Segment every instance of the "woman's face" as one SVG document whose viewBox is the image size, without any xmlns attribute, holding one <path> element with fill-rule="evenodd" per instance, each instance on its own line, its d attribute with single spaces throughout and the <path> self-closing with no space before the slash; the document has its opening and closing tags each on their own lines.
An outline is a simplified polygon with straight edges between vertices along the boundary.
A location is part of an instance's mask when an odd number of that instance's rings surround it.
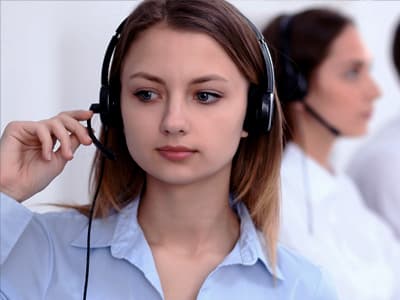
<svg viewBox="0 0 400 300">
<path fill-rule="evenodd" d="M 131 46 L 124 61 L 121 76 L 121 108 L 125 134 L 128 148 L 132 157 L 146 172 L 149 180 L 175 185 L 188 184 L 212 177 L 229 180 L 232 159 L 238 147 L 240 139 L 248 134 L 242 130 L 246 111 L 248 83 L 236 66 L 219 44 L 206 34 L 171 29 L 166 24 L 157 24 L 139 35 L 137 39 Z"/>
<path fill-rule="evenodd" d="M 359 136 L 365 134 L 367 130 L 367 126 L 373 112 L 374 101 L 380 94 L 379 89 L 370 74 L 370 57 L 360 38 L 359 34 L 354 26 L 348 25 L 334 41 L 332 44 L 327 57 L 312 75 L 310 82 L 309 91 L 305 99 L 305 101 L 321 115 L 329 123 L 340 131 L 344 136 Z"/>
</svg>

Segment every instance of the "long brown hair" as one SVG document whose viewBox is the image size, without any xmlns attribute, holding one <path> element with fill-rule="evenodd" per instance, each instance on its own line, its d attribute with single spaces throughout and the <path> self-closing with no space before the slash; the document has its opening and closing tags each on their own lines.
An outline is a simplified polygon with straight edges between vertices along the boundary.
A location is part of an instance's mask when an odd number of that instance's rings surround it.
<svg viewBox="0 0 400 300">
<path fill-rule="evenodd" d="M 249 24 L 236 8 L 223 0 L 148 0 L 142 2 L 129 16 L 123 30 L 115 51 L 110 74 L 111 89 L 115 97 L 119 97 L 121 88 L 120 75 L 125 56 L 129 48 L 141 32 L 158 23 L 164 22 L 172 28 L 204 33 L 216 40 L 223 48 L 250 83 L 257 84 L 265 81 L 265 63 L 256 36 Z M 276 100 L 272 129 L 268 134 L 251 134 L 246 138 L 241 140 L 233 161 L 230 185 L 231 191 L 239 201 L 243 201 L 248 208 L 257 228 L 264 233 L 268 247 L 269 258 L 275 266 L 279 216 L 279 172 L 281 160 L 282 146 L 281 115 L 279 104 Z M 117 155 L 117 160 L 113 162 L 106 162 L 102 181 L 94 213 L 95 217 L 103 217 L 109 214 L 111 210 L 119 210 L 136 198 L 145 186 L 145 173 L 130 156 L 127 146 L 122 126 L 122 120 L 119 110 L 118 115 L 119 120 L 115 126 L 111 128 L 108 134 L 108 146 Z M 91 183 L 92 189 L 98 185 L 103 157 L 97 152 L 92 166 Z M 87 213 L 88 207 L 81 207 L 81 212 Z"/>
</svg>

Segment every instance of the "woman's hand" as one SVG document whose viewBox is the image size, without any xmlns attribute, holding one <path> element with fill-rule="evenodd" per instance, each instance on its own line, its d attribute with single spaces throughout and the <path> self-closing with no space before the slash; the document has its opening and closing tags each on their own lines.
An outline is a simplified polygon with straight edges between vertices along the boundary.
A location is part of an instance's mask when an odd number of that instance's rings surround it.
<svg viewBox="0 0 400 300">
<path fill-rule="evenodd" d="M 84 121 L 92 117 L 93 112 L 82 110 L 63 112 L 52 118 L 45 120 L 34 122 L 27 121 L 21 122 L 12 122 L 7 125 L 0 140 L 0 191 L 5 193 L 20 202 L 27 199 L 43 189 L 58 175 L 62 172 L 67 162 L 73 158 L 73 154 L 80 144 L 89 145 L 92 143 L 86 129 L 79 121 Z M 53 149 L 58 140 L 59 146 L 57 150 Z"/>
</svg>

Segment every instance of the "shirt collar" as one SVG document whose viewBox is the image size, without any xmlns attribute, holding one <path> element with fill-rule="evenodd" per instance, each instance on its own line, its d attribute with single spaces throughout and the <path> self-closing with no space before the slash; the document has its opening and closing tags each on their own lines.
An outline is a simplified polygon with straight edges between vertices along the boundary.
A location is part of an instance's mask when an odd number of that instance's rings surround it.
<svg viewBox="0 0 400 300">
<path fill-rule="evenodd" d="M 111 214 L 109 217 L 103 218 L 93 219 L 91 230 L 91 248 L 109 247 L 117 244 L 117 245 L 121 244 L 121 247 L 125 247 L 127 242 L 127 241 L 136 242 L 137 235 L 137 231 L 142 231 L 137 221 L 138 198 L 130 203 L 119 212 Z M 87 224 L 82 228 L 80 230 L 76 237 L 71 243 L 72 246 L 87 248 L 87 232 L 88 226 Z"/>
<path fill-rule="evenodd" d="M 107 218 L 103 219 L 94 219 L 92 224 L 91 243 L 91 248 L 110 247 L 112 255 L 117 258 L 125 259 L 138 267 L 142 270 L 151 267 L 150 273 L 156 273 L 155 266 L 149 266 L 149 261 L 153 261 L 151 251 L 140 226 L 137 219 L 137 215 L 140 199 L 137 198 L 118 213 L 113 214 Z M 231 196 L 230 201 L 232 207 L 235 211 L 240 219 L 240 236 L 234 248 L 220 266 L 233 264 L 254 265 L 259 259 L 271 275 L 275 274 L 278 279 L 284 280 L 281 270 L 277 264 L 274 271 L 268 259 L 266 243 L 262 233 L 257 230 L 245 205 L 240 201 L 234 201 Z M 71 246 L 87 248 L 87 225 L 79 231 L 77 237 L 71 242 Z"/>
<path fill-rule="evenodd" d="M 106 218 L 93 219 L 92 223 L 91 232 L 91 243 L 90 248 L 96 248 L 107 247 L 111 245 L 112 238 L 114 234 L 119 215 L 114 213 Z M 71 245 L 76 247 L 87 248 L 87 233 L 88 225 L 86 222 L 83 227 L 81 227 L 77 233 L 76 238 L 71 241 Z"/>
<path fill-rule="evenodd" d="M 275 273 L 268 259 L 268 252 L 266 242 L 262 232 L 258 231 L 245 204 L 240 201 L 235 201 L 231 199 L 232 206 L 235 210 L 241 221 L 240 230 L 240 235 L 239 239 L 230 255 L 235 253 L 236 250 L 240 255 L 240 263 L 244 265 L 254 265 L 259 259 L 263 264 L 271 275 L 275 275 L 278 279 L 283 280 L 284 278 L 282 272 L 277 264 L 275 268 Z"/>
</svg>

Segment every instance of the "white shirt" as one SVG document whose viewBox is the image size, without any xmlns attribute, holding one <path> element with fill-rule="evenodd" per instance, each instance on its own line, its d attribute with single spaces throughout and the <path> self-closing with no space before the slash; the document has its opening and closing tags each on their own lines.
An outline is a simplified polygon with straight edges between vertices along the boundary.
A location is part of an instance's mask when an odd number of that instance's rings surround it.
<svg viewBox="0 0 400 300">
<path fill-rule="evenodd" d="M 347 171 L 358 187 L 367 205 L 389 223 L 400 241 L 400 115 L 394 120 L 392 121 L 380 131 L 365 145 L 356 154 L 350 163 Z"/>
<path fill-rule="evenodd" d="M 332 175 L 317 163 L 305 155 L 297 145 L 290 143 L 286 146 L 281 172 L 282 178 L 282 220 L 281 239 L 283 243 L 299 252 L 324 268 L 331 274 L 340 299 L 347 300 L 400 300 L 400 294 L 395 288 L 399 288 L 400 262 L 400 245 L 396 240 L 388 226 L 384 223 L 365 206 L 358 191 L 348 177 L 343 174 Z"/>
</svg>

